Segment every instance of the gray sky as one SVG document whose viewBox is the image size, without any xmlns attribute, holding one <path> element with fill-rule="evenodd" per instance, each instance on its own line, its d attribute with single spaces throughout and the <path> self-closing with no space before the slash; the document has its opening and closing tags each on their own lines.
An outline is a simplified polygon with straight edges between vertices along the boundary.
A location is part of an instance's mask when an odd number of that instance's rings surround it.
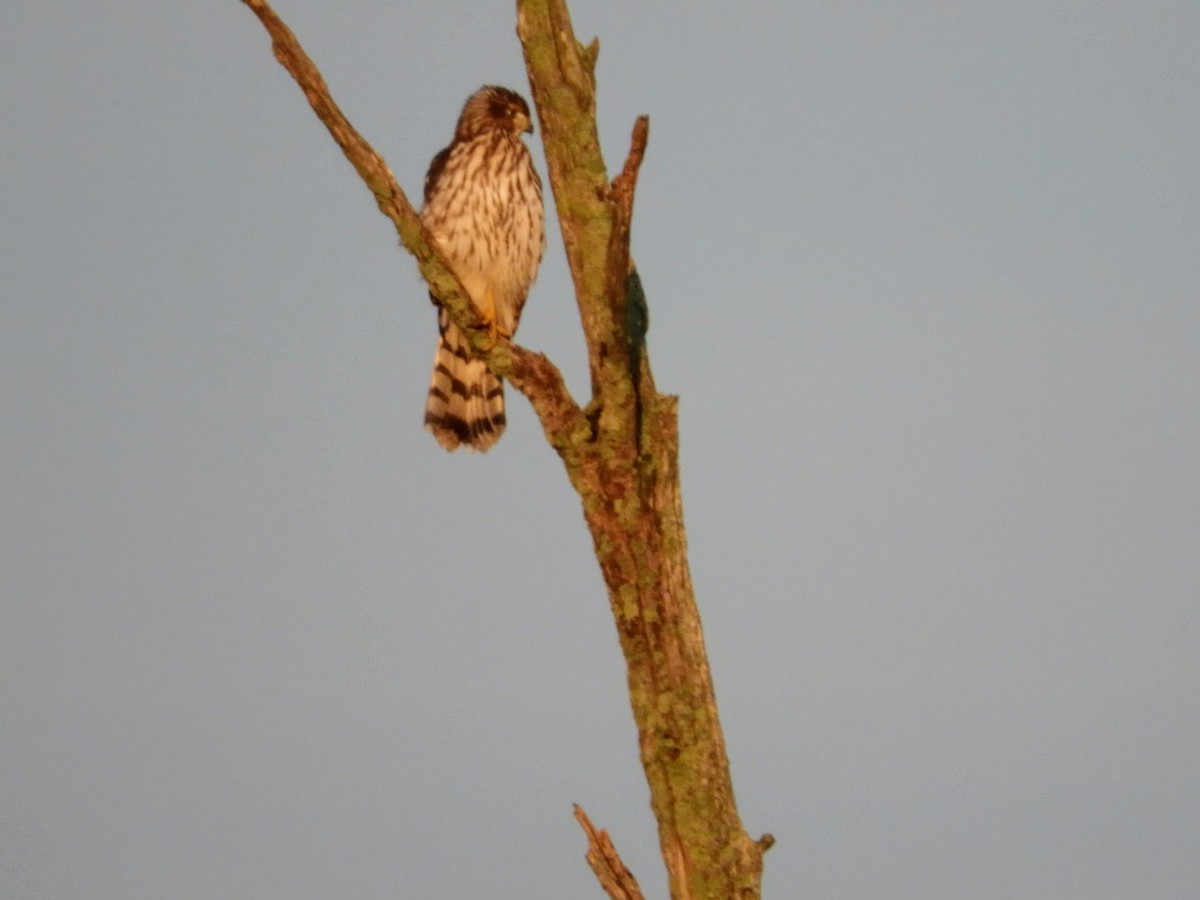
<svg viewBox="0 0 1200 900">
<path fill-rule="evenodd" d="M 1176 3 L 577 3 L 577 32 L 601 37 L 599 114 L 610 168 L 619 166 L 636 113 L 652 116 L 633 239 L 651 304 L 650 351 L 660 389 L 681 394 L 682 467 L 692 563 L 743 817 L 750 832 L 776 835 L 764 878 L 769 898 L 1192 899 L 1200 876 L 1200 476 L 1200 4 Z M 510 391 L 510 432 L 488 456 L 446 455 L 420 427 L 436 321 L 410 258 L 271 53 L 261 26 L 239 2 L 48 4 L 10 1 L 0 36 L 0 895 L 7 899 L 599 897 L 570 808 L 577 801 L 611 834 L 650 897 L 666 894 L 615 636 L 578 504 L 524 400 Z M 526 88 L 510 3 L 278 0 L 342 105 L 413 195 L 468 93 L 486 81 Z M 555 229 L 518 338 L 555 358 L 576 391 L 587 386 L 583 346 Z"/>
</svg>

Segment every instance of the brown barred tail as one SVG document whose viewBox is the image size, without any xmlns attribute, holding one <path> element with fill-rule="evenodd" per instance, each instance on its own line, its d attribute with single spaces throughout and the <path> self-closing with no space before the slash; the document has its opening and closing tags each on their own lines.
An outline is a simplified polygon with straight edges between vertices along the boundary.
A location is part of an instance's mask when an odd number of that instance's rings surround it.
<svg viewBox="0 0 1200 900">
<path fill-rule="evenodd" d="M 427 401 L 424 421 L 426 428 L 443 448 L 452 451 L 463 445 L 478 451 L 486 451 L 499 439 L 506 425 L 502 382 L 487 369 L 483 361 L 473 356 L 457 327 L 449 323 L 439 340 Z"/>
</svg>

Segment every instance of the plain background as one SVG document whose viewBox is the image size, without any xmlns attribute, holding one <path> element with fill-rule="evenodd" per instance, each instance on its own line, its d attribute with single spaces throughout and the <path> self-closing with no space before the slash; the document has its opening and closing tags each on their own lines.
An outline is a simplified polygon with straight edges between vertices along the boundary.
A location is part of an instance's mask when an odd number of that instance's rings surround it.
<svg viewBox="0 0 1200 900">
<path fill-rule="evenodd" d="M 1200 183 L 1200 4 L 1181 2 L 575 2 L 577 34 L 601 37 L 599 117 L 610 170 L 620 166 L 636 114 L 652 116 L 633 241 L 651 305 L 650 352 L 660 390 L 681 394 L 682 472 L 692 562 L 743 818 L 750 833 L 773 832 L 765 895 L 772 898 L 1191 899 L 1200 880 Z M 437 328 L 415 267 L 239 2 L 7 2 L 0 30 L 0 896 L 7 898 L 599 898 L 570 803 L 608 829 L 650 898 L 666 895 L 613 626 L 577 501 L 524 400 L 510 391 L 510 432 L 487 456 L 446 455 L 420 427 Z M 526 89 L 511 3 L 279 0 L 278 9 L 322 69 L 338 101 L 415 197 L 467 94 L 486 81 Z M 518 339 L 556 360 L 577 392 L 587 389 L 583 347 L 555 224 Z"/>
</svg>

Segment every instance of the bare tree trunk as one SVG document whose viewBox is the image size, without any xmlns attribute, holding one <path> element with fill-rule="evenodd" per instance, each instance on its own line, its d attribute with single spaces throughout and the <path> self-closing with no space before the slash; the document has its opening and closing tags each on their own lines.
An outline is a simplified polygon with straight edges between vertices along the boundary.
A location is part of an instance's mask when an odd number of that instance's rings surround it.
<svg viewBox="0 0 1200 900">
<path fill-rule="evenodd" d="M 564 0 L 517 0 L 518 30 L 540 122 L 552 186 L 588 348 L 593 397 L 581 410 L 550 360 L 503 340 L 491 348 L 463 291 L 383 161 L 340 113 L 313 63 L 264 0 L 245 0 L 273 37 L 275 55 L 296 79 L 315 111 L 393 222 L 433 291 L 495 373 L 506 378 L 529 399 L 580 498 L 606 585 L 627 667 L 630 697 L 672 897 L 678 900 L 723 900 L 760 897 L 762 854 L 773 842 L 769 835 L 755 841 L 746 834 L 738 815 L 687 559 L 678 466 L 677 398 L 656 393 L 645 347 L 645 304 L 628 249 L 635 184 L 649 131 L 645 116 L 636 121 L 624 170 L 609 183 L 596 130 L 594 69 L 599 45 L 581 46 L 575 38 Z M 575 808 L 589 841 L 588 861 L 613 900 L 637 900 L 642 894 L 608 838 Z"/>
</svg>

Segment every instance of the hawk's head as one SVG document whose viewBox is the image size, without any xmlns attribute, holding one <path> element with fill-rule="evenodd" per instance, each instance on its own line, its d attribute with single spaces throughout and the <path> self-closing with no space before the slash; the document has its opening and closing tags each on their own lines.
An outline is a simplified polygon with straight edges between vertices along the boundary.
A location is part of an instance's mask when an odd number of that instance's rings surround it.
<svg viewBox="0 0 1200 900">
<path fill-rule="evenodd" d="M 467 140 L 489 130 L 502 130 L 518 135 L 524 132 L 532 133 L 533 128 L 529 107 L 521 95 L 507 88 L 494 85 L 485 85 L 470 96 L 466 102 L 458 121 L 455 134 L 455 140 Z"/>
</svg>

